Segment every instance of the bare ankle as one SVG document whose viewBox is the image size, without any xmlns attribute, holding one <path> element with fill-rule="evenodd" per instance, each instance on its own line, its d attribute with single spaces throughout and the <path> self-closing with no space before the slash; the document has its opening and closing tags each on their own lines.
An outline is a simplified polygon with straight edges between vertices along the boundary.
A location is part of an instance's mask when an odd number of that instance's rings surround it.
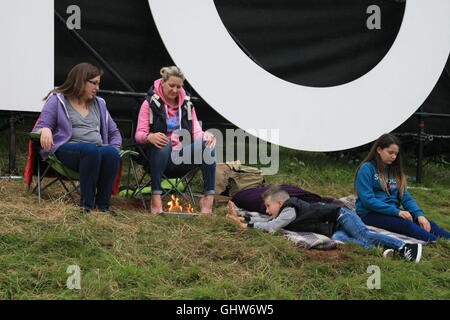
<svg viewBox="0 0 450 320">
<path fill-rule="evenodd" d="M 151 200 L 151 213 L 158 213 L 163 211 L 162 204 L 161 196 L 159 195 L 152 195 Z"/>
<path fill-rule="evenodd" d="M 211 213 L 214 201 L 214 195 L 204 195 L 200 200 L 200 205 L 201 213 Z"/>
</svg>

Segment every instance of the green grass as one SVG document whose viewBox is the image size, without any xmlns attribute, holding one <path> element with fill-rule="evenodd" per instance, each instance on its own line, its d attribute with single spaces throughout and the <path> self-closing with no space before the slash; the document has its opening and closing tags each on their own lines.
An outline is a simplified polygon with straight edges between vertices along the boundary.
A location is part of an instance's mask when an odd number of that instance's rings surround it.
<svg viewBox="0 0 450 320">
<path fill-rule="evenodd" d="M 254 230 L 243 231 L 225 219 L 226 210 L 223 204 L 217 205 L 213 215 L 189 218 L 150 216 L 141 208 L 139 200 L 113 198 L 113 205 L 118 214 L 117 218 L 97 211 L 83 216 L 72 204 L 48 201 L 38 204 L 36 197 L 27 194 L 24 180 L 0 180 L 0 299 L 419 299 L 450 299 L 450 242 L 443 240 L 425 247 L 422 261 L 418 264 L 408 263 L 399 258 L 392 260 L 383 259 L 381 248 L 366 250 L 350 243 L 336 250 L 327 252 L 297 248 L 281 235 L 272 235 Z M 281 148 L 280 173 L 265 178 L 268 184 L 289 183 L 326 196 L 342 197 L 353 193 L 353 177 L 355 166 L 344 159 L 337 160 L 323 153 L 300 152 Z M 411 192 L 430 218 L 450 230 L 450 168 L 428 163 L 424 172 L 425 178 L 423 186 L 433 190 L 412 189 Z M 66 268 L 71 265 L 78 265 L 81 269 L 81 290 L 68 290 Z M 378 265 L 381 270 L 381 290 L 367 290 L 366 282 L 370 275 L 366 272 L 369 265 Z M 26 134 L 24 129 L 19 135 L 18 167 L 22 173 L 26 156 Z M 7 136 L 0 139 L 0 163 L 3 169 L 7 164 Z"/>
</svg>

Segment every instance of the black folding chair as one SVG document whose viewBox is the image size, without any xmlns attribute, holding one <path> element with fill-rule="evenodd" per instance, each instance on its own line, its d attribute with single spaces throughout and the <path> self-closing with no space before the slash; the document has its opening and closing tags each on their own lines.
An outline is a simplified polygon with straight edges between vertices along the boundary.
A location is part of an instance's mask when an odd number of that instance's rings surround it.
<svg viewBox="0 0 450 320">
<path fill-rule="evenodd" d="M 163 190 L 161 197 L 163 200 L 167 197 L 173 195 L 177 195 L 193 207 L 195 206 L 195 202 L 194 193 L 192 189 L 192 182 L 195 176 L 200 169 L 200 166 L 189 166 L 181 165 L 173 171 L 167 171 L 163 173 L 161 186 Z M 128 180 L 126 185 L 121 187 L 123 193 L 126 189 L 126 196 L 133 197 L 140 194 L 143 206 L 147 210 L 147 205 L 142 195 L 147 189 L 149 194 L 151 190 L 151 177 L 150 162 L 146 152 L 146 147 L 136 143 L 126 146 L 138 153 L 138 156 L 131 158 L 130 157 L 129 174 L 132 169 L 135 176 L 138 176 L 134 162 L 143 168 L 143 174 L 134 185 Z"/>
<path fill-rule="evenodd" d="M 30 136 L 32 143 L 32 152 L 34 159 L 29 159 L 34 162 L 34 166 L 36 169 L 31 173 L 37 175 L 37 182 L 35 186 L 31 191 L 32 194 L 38 194 L 39 204 L 42 199 L 42 193 L 51 186 L 56 183 L 59 182 L 66 192 L 54 201 L 65 200 L 68 196 L 76 205 L 78 204 L 72 196 L 73 192 L 80 196 L 79 179 L 79 173 L 67 167 L 61 162 L 57 158 L 55 154 L 52 151 L 44 162 L 39 155 L 40 147 L 40 133 L 31 132 Z M 139 153 L 131 150 L 120 150 L 119 153 L 121 159 L 130 158 L 139 156 Z M 43 178 L 52 178 L 50 182 L 43 184 Z M 136 182 L 138 181 L 136 173 L 134 176 Z M 31 183 L 28 187 L 29 191 L 31 188 Z"/>
</svg>

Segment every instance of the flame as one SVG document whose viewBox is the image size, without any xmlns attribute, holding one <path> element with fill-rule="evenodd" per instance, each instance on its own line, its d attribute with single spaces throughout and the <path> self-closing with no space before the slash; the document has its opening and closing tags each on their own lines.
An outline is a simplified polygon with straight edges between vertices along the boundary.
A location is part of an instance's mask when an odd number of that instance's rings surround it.
<svg viewBox="0 0 450 320">
<path fill-rule="evenodd" d="M 186 212 L 190 213 L 194 213 L 194 209 L 191 205 L 190 203 L 189 203 L 186 209 Z"/>
<path fill-rule="evenodd" d="M 168 210 L 168 212 L 180 212 L 194 213 L 194 209 L 189 202 L 187 205 L 188 206 L 183 207 L 180 203 L 180 199 L 177 197 L 173 195 L 171 195 L 171 201 L 167 202 Z"/>
</svg>

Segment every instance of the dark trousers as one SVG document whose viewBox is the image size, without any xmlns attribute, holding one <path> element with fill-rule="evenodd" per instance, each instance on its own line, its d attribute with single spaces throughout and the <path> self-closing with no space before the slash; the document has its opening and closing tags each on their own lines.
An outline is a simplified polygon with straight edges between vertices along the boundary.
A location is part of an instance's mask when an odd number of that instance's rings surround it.
<svg viewBox="0 0 450 320">
<path fill-rule="evenodd" d="M 60 147 L 56 152 L 56 156 L 64 165 L 73 170 L 79 172 L 80 180 L 81 202 L 81 206 L 87 209 L 92 209 L 96 206 L 101 210 L 108 210 L 114 184 L 115 180 L 117 176 L 120 163 L 120 157 L 117 149 L 111 146 L 98 146 L 92 143 L 76 142 L 72 143 L 67 143 Z"/>
<path fill-rule="evenodd" d="M 160 149 L 150 144 L 146 152 L 150 161 L 150 171 L 152 179 L 151 184 L 152 190 L 152 194 L 162 194 L 162 186 L 161 188 L 162 174 L 165 172 L 186 172 L 196 166 L 200 166 L 203 175 L 204 187 L 204 194 L 209 195 L 215 194 L 215 173 L 216 169 L 215 154 L 215 148 L 206 148 L 205 142 L 201 140 L 198 140 L 193 143 L 179 150 L 172 151 L 172 145 L 170 141 L 167 146 Z M 178 160 L 186 160 L 181 163 L 174 163 L 173 159 Z"/>
<path fill-rule="evenodd" d="M 380 214 L 374 213 L 370 213 L 362 216 L 362 220 L 365 224 L 397 233 L 406 235 L 410 237 L 424 241 L 436 241 L 440 237 L 446 238 L 450 238 L 450 233 L 442 229 L 433 221 L 429 220 L 431 227 L 430 233 L 421 228 L 417 221 L 412 222 L 404 219 L 400 217 Z"/>
</svg>

